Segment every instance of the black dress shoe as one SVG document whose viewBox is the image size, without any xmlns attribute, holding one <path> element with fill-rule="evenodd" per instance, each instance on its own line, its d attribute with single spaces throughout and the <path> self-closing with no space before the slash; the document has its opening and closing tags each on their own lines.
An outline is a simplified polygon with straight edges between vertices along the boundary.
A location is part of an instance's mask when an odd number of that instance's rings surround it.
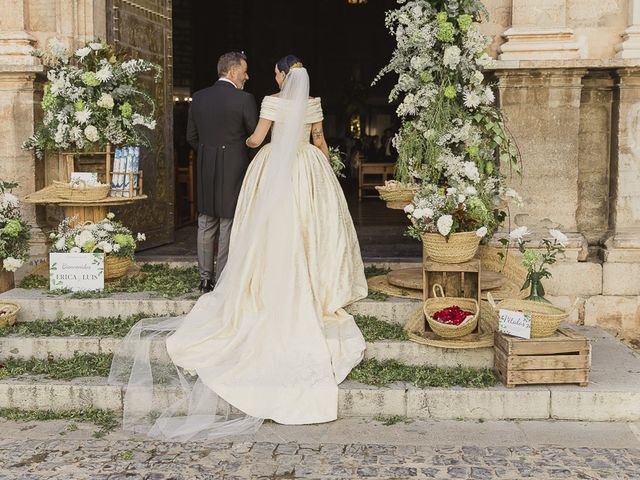
<svg viewBox="0 0 640 480">
<path fill-rule="evenodd" d="M 211 281 L 212 280 L 202 280 L 200 283 L 199 287 L 199 291 L 202 293 L 207 293 L 213 290 L 213 285 Z"/>
</svg>

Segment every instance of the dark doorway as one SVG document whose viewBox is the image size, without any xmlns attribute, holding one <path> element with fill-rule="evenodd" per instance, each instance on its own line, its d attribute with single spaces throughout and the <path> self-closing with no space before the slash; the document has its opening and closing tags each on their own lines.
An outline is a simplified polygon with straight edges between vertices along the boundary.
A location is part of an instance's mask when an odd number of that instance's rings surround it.
<svg viewBox="0 0 640 480">
<path fill-rule="evenodd" d="M 398 127 L 395 109 L 386 99 L 395 79 L 389 77 L 374 87 L 370 85 L 377 73 L 388 61 L 394 47 L 394 40 L 384 25 L 384 13 L 397 5 L 396 0 L 370 0 L 354 4 L 347 0 L 173 0 L 174 110 L 174 129 L 176 168 L 176 224 L 187 229 L 177 233 L 177 239 L 184 238 L 182 252 L 188 252 L 195 211 L 193 205 L 193 158 L 185 139 L 186 119 L 190 98 L 193 92 L 211 85 L 217 79 L 216 64 L 221 53 L 233 50 L 244 51 L 248 57 L 250 79 L 244 88 L 255 95 L 258 105 L 264 96 L 276 91 L 273 71 L 276 60 L 291 52 L 302 59 L 311 76 L 311 95 L 321 97 L 325 118 L 325 134 L 330 145 L 340 147 L 347 155 L 347 177 L 342 183 L 361 242 L 365 257 L 420 257 L 420 245 L 404 236 L 406 221 L 403 212 L 390 210 L 377 198 L 358 199 L 356 164 L 353 159 L 357 149 L 364 150 L 366 162 L 385 162 L 382 137 Z M 360 138 L 354 138 L 353 124 L 359 119 Z"/>
</svg>

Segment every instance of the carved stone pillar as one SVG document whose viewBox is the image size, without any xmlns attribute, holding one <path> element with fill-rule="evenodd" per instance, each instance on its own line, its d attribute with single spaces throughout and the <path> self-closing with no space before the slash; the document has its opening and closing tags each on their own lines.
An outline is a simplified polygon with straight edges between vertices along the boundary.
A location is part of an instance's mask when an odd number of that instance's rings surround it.
<svg viewBox="0 0 640 480">
<path fill-rule="evenodd" d="M 624 41 L 616 46 L 616 57 L 626 59 L 640 59 L 640 0 L 628 0 L 628 27 L 622 35 L 623 40 Z"/>
<path fill-rule="evenodd" d="M 2 19 L 0 22 L 0 65 L 38 65 L 38 60 L 31 55 L 31 51 L 35 43 L 35 38 L 26 31 L 27 27 L 25 9 L 25 0 L 0 0 L 0 12 L 2 12 Z"/>
<path fill-rule="evenodd" d="M 499 60 L 553 60 L 582 58 L 582 49 L 580 44 L 576 39 L 572 29 L 566 26 L 566 0 L 513 0 L 511 27 L 504 32 L 506 43 L 500 47 Z"/>
</svg>

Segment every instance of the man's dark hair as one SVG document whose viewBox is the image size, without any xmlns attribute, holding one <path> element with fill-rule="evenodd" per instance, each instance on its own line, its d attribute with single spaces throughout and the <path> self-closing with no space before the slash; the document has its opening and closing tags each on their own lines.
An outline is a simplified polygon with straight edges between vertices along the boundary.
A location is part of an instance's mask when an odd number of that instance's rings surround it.
<svg viewBox="0 0 640 480">
<path fill-rule="evenodd" d="M 217 68 L 218 76 L 221 77 L 229 73 L 229 72 L 233 66 L 240 66 L 242 60 L 247 61 L 247 58 L 245 54 L 241 52 L 229 52 L 220 56 L 217 64 Z"/>
</svg>

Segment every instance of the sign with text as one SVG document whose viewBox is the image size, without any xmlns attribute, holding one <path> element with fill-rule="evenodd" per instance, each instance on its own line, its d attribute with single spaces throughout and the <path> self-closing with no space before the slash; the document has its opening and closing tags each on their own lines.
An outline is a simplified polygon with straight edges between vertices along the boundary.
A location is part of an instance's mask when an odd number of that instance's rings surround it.
<svg viewBox="0 0 640 480">
<path fill-rule="evenodd" d="M 501 309 L 499 311 L 499 332 L 517 337 L 528 339 L 531 337 L 531 315 L 526 313 Z"/>
<path fill-rule="evenodd" d="M 72 291 L 92 291 L 104 289 L 104 253 L 50 253 L 49 257 L 50 273 L 50 290 L 68 289 Z"/>
</svg>

